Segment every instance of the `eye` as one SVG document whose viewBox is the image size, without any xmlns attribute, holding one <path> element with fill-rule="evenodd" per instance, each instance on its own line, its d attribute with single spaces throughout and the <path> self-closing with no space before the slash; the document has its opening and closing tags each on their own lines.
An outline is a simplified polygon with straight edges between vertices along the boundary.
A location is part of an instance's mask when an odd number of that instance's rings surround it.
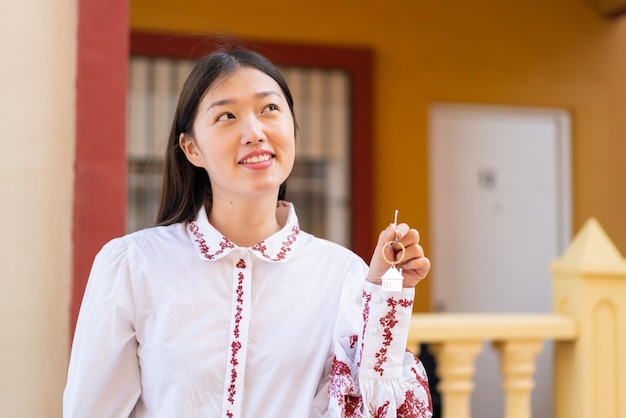
<svg viewBox="0 0 626 418">
<path fill-rule="evenodd" d="M 224 121 L 230 119 L 235 119 L 235 115 L 229 112 L 225 112 L 217 116 L 216 121 L 216 122 L 220 121 Z"/>
<path fill-rule="evenodd" d="M 267 110 L 272 111 L 276 111 L 280 110 L 279 106 L 275 104 L 269 104 L 264 108 Z"/>
</svg>

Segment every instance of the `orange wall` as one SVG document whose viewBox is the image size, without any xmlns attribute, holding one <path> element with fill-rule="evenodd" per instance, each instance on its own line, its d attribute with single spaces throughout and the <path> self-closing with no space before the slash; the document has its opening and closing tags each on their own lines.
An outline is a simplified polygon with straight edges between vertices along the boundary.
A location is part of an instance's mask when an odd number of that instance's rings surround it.
<svg viewBox="0 0 626 418">
<path fill-rule="evenodd" d="M 626 28 L 626 18 L 615 20 L 604 19 L 592 9 L 592 0 L 529 0 L 513 2 L 491 0 L 428 2 L 424 1 L 320 0 L 298 3 L 293 0 L 218 2 L 203 0 L 131 0 L 130 29 L 155 31 L 235 34 L 246 38 L 274 41 L 367 46 L 375 52 L 374 167 L 375 218 L 377 229 L 387 226 L 395 208 L 400 210 L 401 220 L 417 226 L 422 232 L 424 244 L 428 252 L 427 173 L 427 105 L 434 101 L 470 102 L 563 107 L 571 110 L 573 119 L 573 211 L 575 232 L 591 216 L 595 216 L 606 229 L 622 253 L 626 253 L 626 161 L 626 141 L 621 140 L 626 134 Z M 428 285 L 427 281 L 418 287 L 417 310 L 428 310 Z M 437 277 L 435 265 L 430 279 Z"/>
</svg>

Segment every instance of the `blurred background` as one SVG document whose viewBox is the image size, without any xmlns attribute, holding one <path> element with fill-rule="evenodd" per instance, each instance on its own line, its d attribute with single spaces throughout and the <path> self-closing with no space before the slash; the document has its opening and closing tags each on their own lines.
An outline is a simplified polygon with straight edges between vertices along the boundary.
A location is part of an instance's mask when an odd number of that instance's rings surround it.
<svg viewBox="0 0 626 418">
<path fill-rule="evenodd" d="M 5 131 L 0 167 L 1 217 L 4 221 L 0 255 L 0 321 L 2 333 L 0 388 L 0 417 L 61 417 L 61 399 L 74 324 L 93 257 L 106 240 L 151 224 L 159 186 L 159 164 L 180 83 L 194 59 L 211 48 L 217 36 L 236 37 L 279 64 L 293 90 L 300 127 L 298 161 L 287 196 L 297 204 L 304 229 L 348 246 L 368 260 L 379 230 L 389 225 L 397 208 L 401 220 L 419 228 L 426 251 L 435 261 L 430 277 L 417 288 L 415 311 L 512 309 L 535 311 L 549 310 L 548 261 L 561 253 L 571 235 L 591 216 L 599 220 L 623 255 L 626 251 L 625 193 L 626 117 L 626 2 L 593 0 L 459 1 L 290 1 L 221 3 L 204 0 L 23 0 L 0 3 L 2 49 L 0 115 Z M 538 278 L 533 285 L 519 287 L 513 253 Z M 480 286 L 480 295 L 470 304 L 464 294 Z M 550 417 L 548 406 L 534 416 Z M 531 125 L 539 130 L 515 136 Z M 513 142 L 494 152 L 504 138 Z"/>
</svg>

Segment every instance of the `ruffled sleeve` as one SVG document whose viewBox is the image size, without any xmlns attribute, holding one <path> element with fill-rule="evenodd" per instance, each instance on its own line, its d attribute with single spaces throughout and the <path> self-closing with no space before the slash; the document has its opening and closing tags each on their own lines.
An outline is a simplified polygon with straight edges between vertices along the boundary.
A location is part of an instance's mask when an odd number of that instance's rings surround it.
<svg viewBox="0 0 626 418">
<path fill-rule="evenodd" d="M 386 417 L 427 418 L 432 417 L 432 406 L 426 372 L 419 359 L 409 352 L 406 347 L 414 297 L 414 289 L 404 289 L 400 292 L 383 292 L 380 286 L 361 281 L 356 289 L 355 283 L 347 284 L 343 294 L 337 326 L 334 353 L 328 386 L 329 402 L 328 416 L 336 418 L 369 417 Z"/>
<path fill-rule="evenodd" d="M 75 417 L 79 418 L 100 416 L 115 417 L 129 417 L 141 393 L 140 375 L 137 354 L 137 344 L 134 327 L 134 308 L 127 254 L 127 242 L 123 237 L 106 244 L 95 259 L 85 292 L 77 322 L 68 371 L 68 377 L 63 400 L 63 418 Z"/>
</svg>

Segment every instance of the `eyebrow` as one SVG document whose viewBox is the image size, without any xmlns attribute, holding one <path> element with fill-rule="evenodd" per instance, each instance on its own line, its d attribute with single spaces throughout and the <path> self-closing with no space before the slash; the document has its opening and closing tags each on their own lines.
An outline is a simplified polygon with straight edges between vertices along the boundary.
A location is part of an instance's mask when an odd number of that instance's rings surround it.
<svg viewBox="0 0 626 418">
<path fill-rule="evenodd" d="M 273 90 L 265 90 L 267 91 L 262 91 L 255 94 L 253 98 L 258 99 L 264 98 L 270 96 L 275 96 L 282 97 L 281 94 Z M 208 111 L 212 108 L 218 106 L 226 105 L 231 104 L 235 102 L 235 100 L 229 99 L 222 99 L 211 103 L 206 110 Z"/>
</svg>

